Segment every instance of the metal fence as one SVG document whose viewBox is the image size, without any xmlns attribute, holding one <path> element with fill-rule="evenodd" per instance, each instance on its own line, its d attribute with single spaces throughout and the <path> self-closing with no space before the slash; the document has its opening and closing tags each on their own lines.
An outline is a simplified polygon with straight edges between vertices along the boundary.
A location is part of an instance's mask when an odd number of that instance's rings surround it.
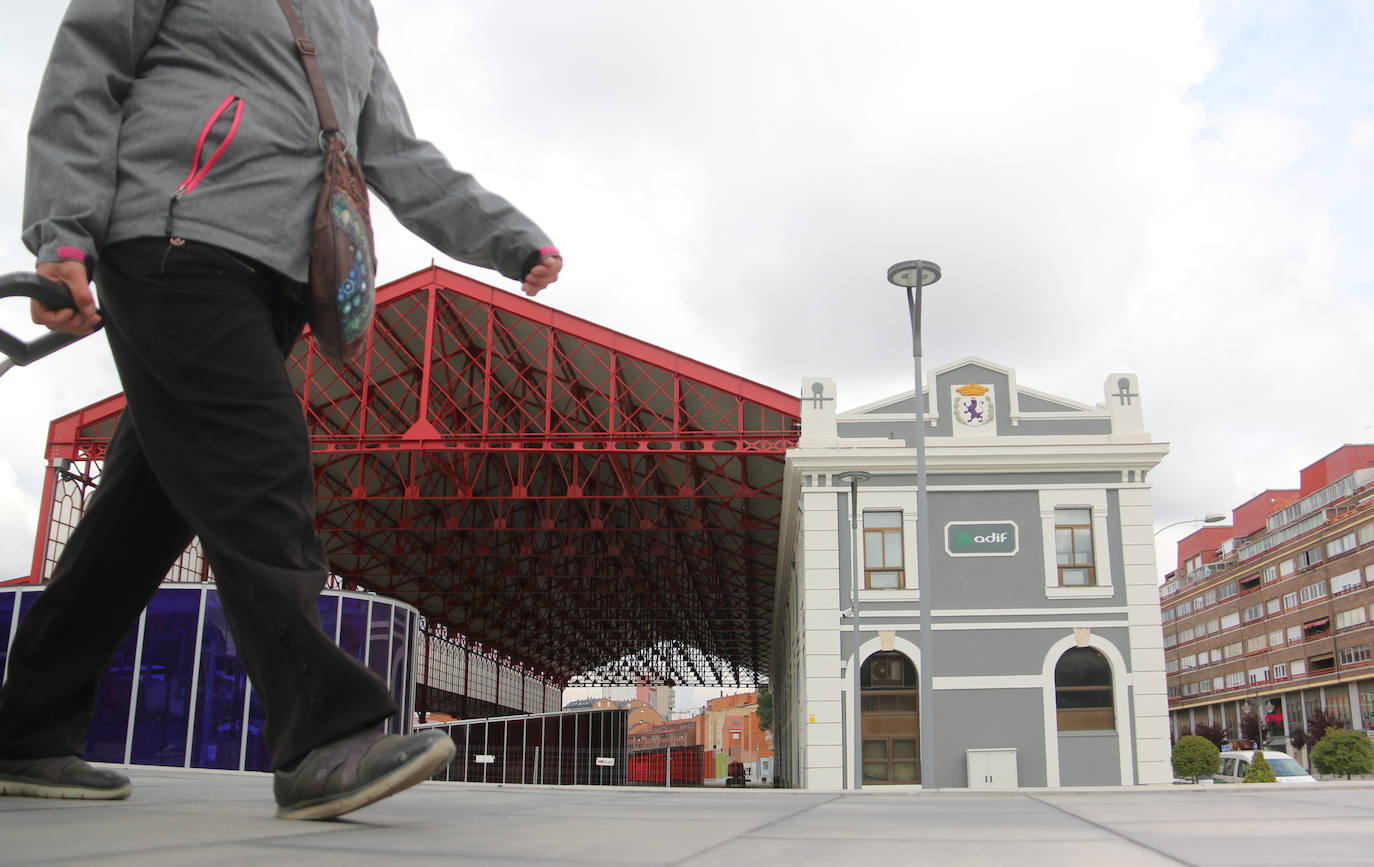
<svg viewBox="0 0 1374 867">
<path fill-rule="evenodd" d="M 436 780 L 501 784 L 580 785 L 627 785 L 627 710 L 610 709 L 469 720 L 416 726 L 417 730 L 446 729 L 458 748 L 454 759 L 431 777 Z"/>
<path fill-rule="evenodd" d="M 705 752 L 701 745 L 680 747 L 664 747 L 631 753 L 628 758 L 628 784 L 637 786 L 674 787 L 701 787 L 705 785 Z"/>
</svg>

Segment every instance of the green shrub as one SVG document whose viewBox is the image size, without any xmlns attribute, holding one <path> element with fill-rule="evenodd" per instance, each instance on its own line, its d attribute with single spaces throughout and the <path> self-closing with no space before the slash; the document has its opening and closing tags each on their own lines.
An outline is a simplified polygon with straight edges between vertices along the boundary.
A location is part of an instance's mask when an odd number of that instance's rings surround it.
<svg viewBox="0 0 1374 867">
<path fill-rule="evenodd" d="M 1311 760 L 1313 767 L 1322 774 L 1343 775 L 1349 780 L 1352 774 L 1365 774 L 1374 773 L 1374 751 L 1369 738 L 1364 732 L 1338 728 L 1329 728 L 1323 737 L 1312 749 Z"/>
<path fill-rule="evenodd" d="M 1243 783 L 1277 783 L 1277 777 L 1261 750 L 1256 750 L 1244 777 Z"/>
<path fill-rule="evenodd" d="M 1197 735 L 1188 735 L 1181 738 L 1173 748 L 1172 759 L 1173 770 L 1176 777 L 1189 778 L 1195 783 L 1199 777 L 1214 775 L 1220 768 L 1220 752 L 1217 746 L 1207 739 Z"/>
</svg>

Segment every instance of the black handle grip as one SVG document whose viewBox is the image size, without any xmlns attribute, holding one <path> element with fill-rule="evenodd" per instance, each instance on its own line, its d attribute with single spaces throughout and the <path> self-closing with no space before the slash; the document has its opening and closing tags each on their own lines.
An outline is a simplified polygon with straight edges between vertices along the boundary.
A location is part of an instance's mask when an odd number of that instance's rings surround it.
<svg viewBox="0 0 1374 867">
<path fill-rule="evenodd" d="M 30 297 L 51 310 L 74 309 L 76 305 L 66 286 L 31 272 L 15 272 L 0 276 L 0 298 L 15 297 Z M 26 342 L 0 329 L 0 352 L 7 356 L 15 366 L 24 366 L 79 340 L 84 336 L 53 331 Z"/>
</svg>

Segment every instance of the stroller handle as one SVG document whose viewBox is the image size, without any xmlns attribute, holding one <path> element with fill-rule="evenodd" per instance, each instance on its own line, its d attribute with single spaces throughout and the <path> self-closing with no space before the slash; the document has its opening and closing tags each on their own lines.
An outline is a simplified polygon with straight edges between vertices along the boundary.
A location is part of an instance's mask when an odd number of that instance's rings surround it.
<svg viewBox="0 0 1374 867">
<path fill-rule="evenodd" d="M 51 310 L 74 309 L 75 304 L 68 289 L 63 285 L 30 272 L 16 272 L 0 276 L 0 298 L 17 297 L 30 297 Z M 24 341 L 0 329 L 0 352 L 8 358 L 0 362 L 0 375 L 14 366 L 24 366 L 79 340 L 84 336 L 53 331 L 29 341 Z"/>
</svg>

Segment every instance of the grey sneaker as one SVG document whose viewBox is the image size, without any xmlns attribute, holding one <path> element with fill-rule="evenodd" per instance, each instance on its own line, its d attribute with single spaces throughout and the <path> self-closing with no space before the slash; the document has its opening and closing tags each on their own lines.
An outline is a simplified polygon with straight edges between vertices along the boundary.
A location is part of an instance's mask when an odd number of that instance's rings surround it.
<svg viewBox="0 0 1374 867">
<path fill-rule="evenodd" d="M 410 735 L 383 735 L 374 731 L 368 731 L 318 747 L 310 752 L 290 771 L 279 770 L 274 773 L 274 793 L 278 804 L 277 817 L 289 819 L 312 820 L 332 818 L 357 809 L 400 791 L 428 778 L 433 771 L 450 760 L 455 753 L 454 744 L 445 731 L 432 730 Z"/>
<path fill-rule="evenodd" d="M 129 777 L 112 770 L 94 767 L 75 755 L 34 759 L 0 760 L 0 795 L 71 799 L 113 800 L 128 798 L 132 788 Z"/>
</svg>

